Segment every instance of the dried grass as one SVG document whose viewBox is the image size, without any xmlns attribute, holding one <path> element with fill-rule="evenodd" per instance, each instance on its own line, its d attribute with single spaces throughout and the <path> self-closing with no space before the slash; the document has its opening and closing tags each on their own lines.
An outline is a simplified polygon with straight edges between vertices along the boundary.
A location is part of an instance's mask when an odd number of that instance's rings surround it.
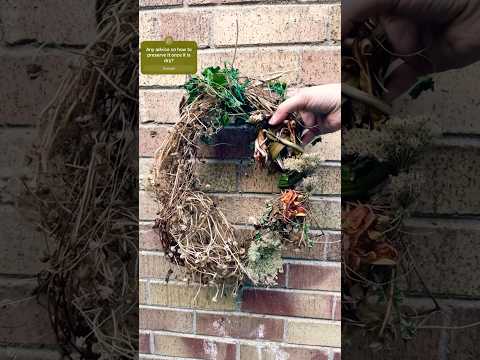
<svg viewBox="0 0 480 360">
<path fill-rule="evenodd" d="M 138 124 L 138 62 L 137 3 L 130 0 L 103 2 L 99 9 L 98 38 L 81 52 L 80 61 L 74 64 L 42 116 L 34 157 L 36 161 L 35 182 L 28 195 L 40 215 L 40 226 L 46 234 L 49 249 L 45 255 L 46 269 L 39 276 L 38 293 L 47 295 L 50 319 L 59 342 L 64 347 L 67 358 L 134 359 L 137 355 L 138 330 L 137 307 L 138 298 L 137 269 L 138 256 L 137 239 L 138 234 L 137 201 L 132 195 L 138 193 L 136 179 L 137 169 L 131 166 L 137 159 L 136 133 Z"/>
<path fill-rule="evenodd" d="M 212 136 L 222 129 L 216 125 L 212 109 L 218 108 L 218 98 L 213 94 L 203 93 L 190 103 L 181 107 L 181 117 L 179 121 L 156 153 L 150 184 L 159 205 L 156 223 L 156 228 L 168 258 L 174 263 L 185 268 L 189 281 L 216 286 L 219 289 L 232 288 L 234 295 L 245 279 L 250 279 L 254 284 L 258 284 L 257 278 L 251 275 L 246 265 L 250 240 L 240 240 L 235 238 L 234 229 L 225 216 L 208 195 L 198 190 L 199 181 L 195 169 L 198 163 L 199 144 L 203 136 Z M 254 115 L 262 114 L 262 120 L 268 119 L 275 110 L 280 100 L 277 95 L 264 88 L 264 82 L 251 80 L 245 90 L 245 98 L 249 107 Z"/>
</svg>

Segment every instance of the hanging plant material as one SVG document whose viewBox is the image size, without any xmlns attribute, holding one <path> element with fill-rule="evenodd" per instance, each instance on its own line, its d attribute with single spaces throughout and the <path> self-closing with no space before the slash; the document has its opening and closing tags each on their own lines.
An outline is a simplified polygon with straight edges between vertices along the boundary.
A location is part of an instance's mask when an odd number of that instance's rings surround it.
<svg viewBox="0 0 480 360">
<path fill-rule="evenodd" d="M 34 181 L 27 194 L 28 208 L 37 210 L 40 220 L 38 227 L 44 231 L 48 249 L 43 258 L 45 269 L 38 275 L 39 283 L 36 294 L 46 301 L 52 327 L 66 359 L 138 359 L 138 203 L 135 196 L 138 192 L 137 169 L 131 166 L 138 147 L 135 134 L 138 130 L 138 49 L 132 44 L 138 44 L 138 34 L 131 30 L 138 27 L 138 5 L 131 1 L 103 2 L 98 8 L 99 25 L 97 38 L 79 54 L 79 61 L 72 64 L 55 96 L 43 113 L 38 127 L 39 133 L 32 156 L 35 164 Z"/>
<path fill-rule="evenodd" d="M 432 296 L 433 310 L 425 314 L 413 314 L 408 307 L 403 306 L 402 288 L 397 280 L 413 273 L 424 283 L 414 266 L 415 262 L 403 230 L 405 220 L 410 216 L 410 210 L 418 197 L 423 175 L 414 170 L 416 165 L 441 132 L 431 118 L 418 116 L 404 119 L 392 116 L 392 107 L 382 99 L 388 92 L 386 85 L 390 75 L 404 62 L 396 54 L 388 50 L 390 46 L 382 26 L 373 19 L 358 26 L 355 36 L 342 51 L 342 169 L 342 318 L 345 324 L 343 329 L 346 340 L 349 333 L 365 329 L 372 337 L 371 349 L 379 349 L 400 338 L 406 340 L 414 336 L 416 328 L 428 314 L 439 309 L 436 301 Z M 433 82 L 424 78 L 411 92 L 411 97 L 418 97 L 422 91 L 433 88 Z M 431 296 L 428 288 L 424 286 L 426 294 Z"/>
<path fill-rule="evenodd" d="M 192 77 L 185 85 L 187 94 L 180 108 L 180 119 L 156 153 L 150 184 L 159 206 L 155 226 L 169 261 L 185 268 L 189 281 L 216 286 L 220 289 L 231 287 L 234 293 L 246 278 L 256 284 L 269 285 L 276 276 L 281 259 L 281 248 L 285 239 L 272 234 L 241 241 L 235 238 L 234 230 L 222 212 L 206 194 L 198 190 L 199 181 L 195 169 L 198 163 L 198 146 L 206 138 L 212 138 L 225 127 L 234 124 L 250 124 L 256 128 L 257 134 L 254 145 L 254 159 L 260 166 L 274 169 L 282 168 L 284 160 L 294 156 L 300 156 L 304 152 L 299 139 L 303 127 L 296 114 L 290 115 L 286 124 L 275 127 L 268 127 L 268 121 L 278 105 L 284 98 L 286 84 L 259 81 L 240 77 L 237 69 L 226 65 L 222 68 L 218 67 L 206 68 L 201 75 Z M 297 194 L 282 212 L 282 221 L 294 224 L 300 216 L 306 216 L 302 198 Z M 302 232 L 304 227 L 302 218 Z"/>
</svg>

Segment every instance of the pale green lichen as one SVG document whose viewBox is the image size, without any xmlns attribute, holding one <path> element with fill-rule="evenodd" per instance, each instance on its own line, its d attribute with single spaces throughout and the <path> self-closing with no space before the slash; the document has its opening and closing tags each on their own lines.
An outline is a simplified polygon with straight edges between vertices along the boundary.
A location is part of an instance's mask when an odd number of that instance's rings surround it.
<svg viewBox="0 0 480 360">
<path fill-rule="evenodd" d="M 247 269 L 252 280 L 257 284 L 268 286 L 276 285 L 277 274 L 283 270 L 282 251 L 282 240 L 281 235 L 277 232 L 272 232 L 262 233 L 258 232 L 248 250 L 248 264 Z"/>
</svg>

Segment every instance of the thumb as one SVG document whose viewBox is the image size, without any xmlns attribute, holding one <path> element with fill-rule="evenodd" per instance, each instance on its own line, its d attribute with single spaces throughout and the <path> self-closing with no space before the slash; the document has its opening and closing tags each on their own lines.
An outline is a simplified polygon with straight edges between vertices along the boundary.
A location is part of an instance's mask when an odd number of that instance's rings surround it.
<svg viewBox="0 0 480 360">
<path fill-rule="evenodd" d="M 297 94 L 281 103 L 269 121 L 269 125 L 277 125 L 285 121 L 290 113 L 302 110 L 306 105 L 306 97 Z"/>
</svg>

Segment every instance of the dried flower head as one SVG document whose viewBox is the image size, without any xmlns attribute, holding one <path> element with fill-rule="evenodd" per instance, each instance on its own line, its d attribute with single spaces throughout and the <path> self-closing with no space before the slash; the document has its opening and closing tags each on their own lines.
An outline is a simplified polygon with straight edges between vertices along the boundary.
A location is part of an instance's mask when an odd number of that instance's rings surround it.
<svg viewBox="0 0 480 360">
<path fill-rule="evenodd" d="M 382 128 L 371 130 L 360 128 L 351 129 L 344 134 L 343 143 L 344 149 L 347 153 L 373 157 L 381 161 L 389 162 L 393 165 L 400 171 L 408 170 L 417 160 L 420 154 L 426 147 L 430 145 L 433 139 L 441 134 L 441 131 L 431 119 L 421 116 L 409 118 L 391 118 Z"/>
<path fill-rule="evenodd" d="M 301 173 L 310 173 L 317 169 L 320 165 L 326 159 L 319 153 L 308 153 L 300 156 L 295 157 L 287 158 L 283 161 L 283 165 L 285 170 L 294 171 Z"/>
</svg>

